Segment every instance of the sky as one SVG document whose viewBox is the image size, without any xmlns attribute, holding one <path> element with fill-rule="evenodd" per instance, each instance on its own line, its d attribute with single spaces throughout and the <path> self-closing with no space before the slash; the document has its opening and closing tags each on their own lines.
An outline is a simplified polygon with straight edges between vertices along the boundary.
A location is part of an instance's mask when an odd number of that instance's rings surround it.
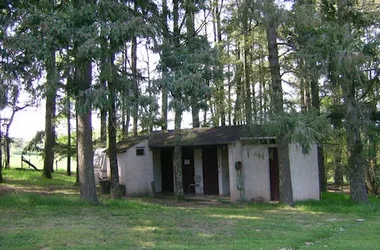
<svg viewBox="0 0 380 250">
<path fill-rule="evenodd" d="M 27 108 L 23 110 L 16 113 L 15 117 L 10 129 L 10 138 L 16 138 L 22 139 L 25 141 L 30 141 L 35 135 L 39 131 L 43 131 L 45 128 L 45 113 L 44 106 L 37 107 L 39 108 L 33 107 Z M 182 128 L 190 128 L 192 120 L 190 112 L 185 112 L 183 116 L 182 123 Z M 100 130 L 100 121 L 94 113 L 92 117 L 93 119 L 92 123 L 94 131 Z M 174 129 L 173 115 L 172 112 L 169 112 L 169 120 L 168 129 Z M 58 134 L 67 134 L 65 125 L 59 125 L 57 129 Z M 0 112 L 2 118 L 9 117 L 10 113 L 9 110 L 4 110 Z M 73 131 L 75 128 L 75 123 L 76 122 L 72 121 Z M 2 128 L 3 133 L 5 128 Z"/>
</svg>

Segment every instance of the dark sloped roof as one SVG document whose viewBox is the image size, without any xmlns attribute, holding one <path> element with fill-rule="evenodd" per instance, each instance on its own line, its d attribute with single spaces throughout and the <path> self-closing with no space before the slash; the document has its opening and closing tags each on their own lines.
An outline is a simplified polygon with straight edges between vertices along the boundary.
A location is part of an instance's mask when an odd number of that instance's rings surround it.
<svg viewBox="0 0 380 250">
<path fill-rule="evenodd" d="M 144 140 L 149 138 L 149 136 L 147 135 L 140 135 L 138 136 L 131 136 L 127 137 L 121 141 L 117 143 L 117 151 L 119 152 L 123 152 L 127 150 L 133 146 L 139 143 Z"/>
<path fill-rule="evenodd" d="M 242 135 L 245 126 L 224 126 L 222 127 L 203 128 L 199 128 L 185 129 L 181 130 L 182 134 L 182 146 L 198 146 L 217 145 L 226 144 L 234 142 L 239 139 Z M 149 139 L 149 147 L 153 148 L 168 147 L 174 147 L 174 130 L 170 130 L 168 131 L 157 131 L 152 133 Z"/>
</svg>

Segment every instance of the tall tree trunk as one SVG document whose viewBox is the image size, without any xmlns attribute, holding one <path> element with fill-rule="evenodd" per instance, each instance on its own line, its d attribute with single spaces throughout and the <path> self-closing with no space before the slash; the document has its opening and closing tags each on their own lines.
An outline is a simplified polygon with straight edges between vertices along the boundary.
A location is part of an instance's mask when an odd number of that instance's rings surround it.
<svg viewBox="0 0 380 250">
<path fill-rule="evenodd" d="M 47 81 L 45 85 L 46 106 L 45 119 L 45 133 L 44 156 L 44 161 L 43 176 L 47 178 L 52 178 L 52 173 L 54 170 L 54 157 L 55 135 L 55 121 L 56 99 L 56 91 L 58 83 L 56 63 L 55 51 L 51 51 L 46 64 L 47 76 Z"/>
<path fill-rule="evenodd" d="M 162 71 L 162 78 L 164 79 L 164 83 L 162 84 L 161 91 L 161 97 L 162 101 L 161 110 L 161 116 L 162 124 L 161 129 L 163 130 L 167 130 L 168 120 L 168 90 L 166 80 L 167 82 L 168 76 L 168 71 L 165 67 Z M 167 0 L 162 0 L 162 21 L 164 26 L 166 30 L 169 30 L 167 19 L 168 19 L 168 9 Z M 163 36 L 163 42 L 165 43 L 169 43 L 168 34 L 165 32 Z M 163 57 L 166 58 L 166 50 L 164 50 L 163 53 Z"/>
<path fill-rule="evenodd" d="M 273 16 L 269 13 L 269 18 L 266 20 L 268 21 L 266 29 L 268 46 L 269 58 L 269 63 L 271 75 L 272 83 L 272 107 L 275 114 L 278 117 L 284 114 L 283 101 L 283 94 L 281 80 L 279 58 L 277 44 L 277 35 L 275 21 Z M 277 137 L 278 162 L 279 166 L 280 192 L 280 202 L 293 206 L 294 205 L 292 185 L 290 166 L 289 153 L 289 140 L 287 136 L 286 132 L 282 131 Z M 274 3 L 272 2 L 269 4 L 274 5 Z"/>
<path fill-rule="evenodd" d="M 5 157 L 4 162 L 5 160 L 5 168 L 10 168 L 10 147 L 11 139 L 9 135 L 9 130 L 7 127 L 4 140 L 4 145 Z"/>
<path fill-rule="evenodd" d="M 174 156 L 174 160 L 175 182 L 175 195 L 178 200 L 183 200 L 184 198 L 182 164 L 181 131 L 182 106 L 181 103 L 182 93 L 176 92 L 173 98 L 175 102 L 174 108 L 175 112 L 175 133 Z M 180 34 L 179 23 L 179 0 L 173 0 L 173 19 L 174 43 L 174 48 L 177 50 L 180 46 L 180 42 L 179 38 Z M 176 74 L 176 72 L 173 73 Z"/>
<path fill-rule="evenodd" d="M 228 125 L 231 126 L 232 124 L 232 90 L 231 69 L 231 63 L 228 63 L 227 68 L 227 83 L 228 87 L 227 100 Z M 230 54 L 230 45 L 228 42 L 227 47 L 227 54 Z"/>
<path fill-rule="evenodd" d="M 154 107 L 153 100 L 153 92 L 151 79 L 150 62 L 150 58 L 149 54 L 150 54 L 148 46 L 148 41 L 145 45 L 147 60 L 146 65 L 147 63 L 147 72 L 148 90 L 147 88 L 149 99 L 149 110 L 148 108 L 149 116 L 149 131 L 150 133 L 153 132 L 154 119 L 153 114 L 153 105 Z"/>
<path fill-rule="evenodd" d="M 345 53 L 343 57 L 336 58 L 340 63 L 345 65 L 346 72 L 337 72 L 341 77 L 339 80 L 343 95 L 343 104 L 345 108 L 345 126 L 347 143 L 348 157 L 348 167 L 350 183 L 350 192 L 352 201 L 358 203 L 368 203 L 368 198 L 365 182 L 364 173 L 364 167 L 365 161 L 363 149 L 363 145 L 360 131 L 362 126 L 361 123 L 362 118 L 359 105 L 356 99 L 356 89 L 355 87 L 357 83 L 356 76 L 357 65 L 352 65 L 353 61 L 351 57 L 355 56 L 356 52 L 354 53 Z M 351 8 L 355 3 L 351 0 L 340 0 L 337 2 L 338 12 L 338 23 L 342 28 L 343 34 L 353 36 L 352 31 L 350 27 L 353 21 L 353 17 L 351 12 Z"/>
<path fill-rule="evenodd" d="M 181 131 L 181 124 L 182 114 L 181 107 L 177 107 L 175 111 L 175 136 L 174 153 L 174 157 L 175 179 L 175 194 L 177 199 L 180 200 L 184 200 L 183 180 L 182 161 L 182 149 L 181 142 L 182 138 Z"/>
<path fill-rule="evenodd" d="M 235 80 L 236 86 L 236 96 L 234 114 L 233 125 L 238 125 L 242 124 L 242 98 L 243 86 L 241 75 L 242 77 L 242 64 L 238 61 L 240 61 L 240 44 L 241 43 L 237 42 L 236 49 L 236 58 L 238 62 L 236 64 L 236 72 L 234 82 Z"/>
<path fill-rule="evenodd" d="M 106 147 L 107 143 L 107 112 L 106 108 L 102 108 L 100 111 L 100 142 L 102 147 Z M 102 84 L 104 87 L 103 83 Z"/>
<path fill-rule="evenodd" d="M 77 122 L 77 134 L 78 150 L 77 154 L 78 162 L 79 179 L 80 191 L 80 195 L 82 199 L 95 204 L 99 203 L 96 192 L 93 162 L 92 131 L 91 110 L 91 106 L 88 105 L 88 100 L 82 92 L 91 87 L 92 73 L 92 66 L 90 60 L 83 60 L 79 61 L 77 58 L 75 73 L 75 82 L 80 92 L 76 99 L 76 107 L 78 111 Z"/>
<path fill-rule="evenodd" d="M 133 88 L 133 106 L 132 110 L 133 124 L 133 134 L 136 135 L 138 134 L 138 119 L 139 99 L 139 91 L 138 82 L 137 61 L 137 37 L 133 36 L 132 40 L 131 59 L 132 74 Z M 134 2 L 134 10 L 136 11 L 138 10 L 138 6 L 137 2 Z"/>
<path fill-rule="evenodd" d="M 106 55 L 105 51 L 107 50 L 107 41 L 103 38 L 100 43 L 101 45 L 101 49 L 100 68 L 101 72 L 100 73 L 100 85 L 102 90 L 104 91 L 107 89 L 106 72 Z M 107 108 L 103 106 L 100 110 L 100 141 L 101 147 L 106 147 L 107 143 Z"/>
<path fill-rule="evenodd" d="M 344 90 L 344 105 L 346 106 L 345 125 L 347 142 L 348 156 L 348 165 L 350 184 L 350 192 L 352 201 L 359 203 L 368 203 L 368 197 L 366 189 L 364 174 L 364 166 L 365 162 L 363 149 L 363 145 L 360 133 L 360 117 L 358 104 L 355 98 L 355 90 L 353 84 L 355 83 L 351 83 L 351 90 Z"/>
<path fill-rule="evenodd" d="M 67 175 L 70 176 L 71 176 L 71 108 L 70 91 L 68 87 L 67 90 Z"/>
<path fill-rule="evenodd" d="M 244 60 L 244 68 L 245 90 L 245 112 L 246 124 L 251 126 L 252 122 L 252 108 L 251 83 L 251 66 L 249 58 L 250 56 L 250 49 L 251 44 L 249 44 L 247 40 L 247 35 L 248 37 L 250 26 L 249 28 L 248 18 L 247 14 L 248 8 L 244 8 L 243 13 L 243 31 L 244 33 L 243 38 L 244 48 L 243 46 Z"/>
<path fill-rule="evenodd" d="M 323 141 L 321 141 L 318 146 L 317 149 L 318 159 L 319 175 L 320 191 L 325 192 L 327 189 L 327 180 L 325 171 L 324 152 Z M 319 89 L 318 80 L 313 70 L 310 69 L 311 75 L 311 80 L 310 84 L 311 88 L 311 105 L 313 110 L 315 110 L 320 116 L 320 104 Z"/>
<path fill-rule="evenodd" d="M 251 77 L 250 73 L 251 69 L 250 68 L 249 55 L 249 49 L 247 45 L 247 44 L 245 44 L 244 49 L 244 61 L 245 81 L 245 88 L 246 92 L 245 101 L 245 112 L 246 124 L 251 126 L 252 122 L 252 106 L 251 85 Z M 246 36 L 244 39 L 246 43 Z"/>
<path fill-rule="evenodd" d="M 192 42 L 193 44 L 195 36 L 194 19 L 194 4 L 192 0 L 186 0 L 186 19 L 187 39 L 187 43 L 189 54 L 193 54 L 194 53 Z M 193 129 L 194 128 L 196 128 L 200 126 L 199 112 L 199 96 L 195 95 L 194 95 L 190 97 L 191 99 L 192 122 Z"/>
<path fill-rule="evenodd" d="M 111 75 L 108 79 L 109 100 L 108 121 L 108 138 L 109 136 L 108 154 L 110 163 L 111 177 L 111 197 L 114 199 L 120 198 L 121 194 L 119 188 L 119 177 L 117 157 L 117 149 L 116 145 L 117 141 L 116 126 L 117 126 L 116 107 L 115 102 L 116 104 L 116 92 L 114 78 L 114 73 L 111 73 Z M 114 60 L 112 55 L 108 62 L 112 71 L 114 67 L 113 62 Z"/>
<path fill-rule="evenodd" d="M 4 182 L 2 173 L 3 167 L 3 162 L 2 156 L 3 158 L 2 139 L 3 136 L 2 131 L 2 123 L 1 112 L 0 113 L 0 183 L 3 183 Z M 1 107 L 0 106 L 0 111 L 1 111 Z"/>
<path fill-rule="evenodd" d="M 122 130 L 123 138 L 127 138 L 129 134 L 130 116 L 130 91 L 127 85 L 124 85 L 122 91 Z M 127 74 L 127 69 L 128 57 L 127 59 L 128 51 L 126 47 L 125 50 L 123 54 L 123 72 L 126 76 Z"/>
<path fill-rule="evenodd" d="M 76 140 L 75 145 L 77 154 L 76 161 L 76 180 L 74 186 L 78 186 L 80 185 L 79 180 L 79 160 L 78 151 L 79 153 L 78 147 L 79 143 L 78 142 L 78 135 L 77 133 Z M 75 112 L 75 118 L 76 126 L 76 130 L 78 133 L 78 111 L 76 107 Z M 75 104 L 76 106 L 76 101 Z"/>
</svg>

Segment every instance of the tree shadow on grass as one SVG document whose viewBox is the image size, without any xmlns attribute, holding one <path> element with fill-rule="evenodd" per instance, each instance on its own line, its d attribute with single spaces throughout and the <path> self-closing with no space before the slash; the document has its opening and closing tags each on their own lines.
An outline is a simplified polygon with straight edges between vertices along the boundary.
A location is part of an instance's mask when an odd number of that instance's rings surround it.
<svg viewBox="0 0 380 250">
<path fill-rule="evenodd" d="M 39 192 L 46 193 L 57 192 L 70 193 L 77 192 L 77 188 L 78 187 L 74 186 L 75 182 L 75 177 L 69 177 L 64 174 L 59 172 L 53 174 L 53 179 L 48 179 L 42 176 L 42 172 L 26 169 L 6 169 L 4 172 L 4 182 L 0 186 L 0 193 L 13 192 L 11 191 L 24 192 Z"/>
<path fill-rule="evenodd" d="M 358 204 L 351 201 L 349 194 L 344 193 L 340 193 L 324 192 L 321 200 L 309 200 L 296 203 L 296 208 L 309 212 L 335 213 L 352 214 L 368 215 L 369 216 L 376 215 L 380 215 L 380 199 L 376 197 L 369 197 L 369 202 L 366 204 Z"/>
</svg>

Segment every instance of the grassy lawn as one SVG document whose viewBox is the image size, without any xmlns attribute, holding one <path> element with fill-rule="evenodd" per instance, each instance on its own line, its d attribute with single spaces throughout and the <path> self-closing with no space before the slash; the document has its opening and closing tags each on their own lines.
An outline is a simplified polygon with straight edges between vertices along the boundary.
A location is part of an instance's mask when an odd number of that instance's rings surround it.
<svg viewBox="0 0 380 250">
<path fill-rule="evenodd" d="M 360 249 L 379 249 L 380 217 L 380 200 L 373 197 L 369 205 L 353 205 L 346 196 L 339 194 L 325 193 L 322 201 L 310 201 L 297 204 L 294 209 L 276 204 L 230 204 L 206 205 L 194 202 L 177 202 L 171 199 L 143 198 L 132 198 L 115 201 L 109 200 L 107 196 L 100 196 L 103 205 L 93 206 L 79 200 L 77 190 L 73 185 L 75 179 L 56 172 L 53 180 L 47 180 L 40 177 L 41 173 L 28 170 L 3 170 L 6 183 L 0 184 L 0 249 L 152 249 Z"/>
<path fill-rule="evenodd" d="M 11 164 L 11 168 L 17 168 L 32 169 L 25 162 L 21 163 L 21 153 L 12 153 L 10 159 Z M 44 161 L 42 156 L 37 154 L 25 154 L 24 157 L 33 164 L 39 169 L 42 170 Z M 54 169 L 55 171 L 58 167 L 58 170 L 66 170 L 67 166 L 67 160 L 68 159 L 64 158 L 57 161 L 54 164 Z M 72 158 L 71 163 L 71 167 L 72 171 L 76 171 L 76 160 Z"/>
</svg>

